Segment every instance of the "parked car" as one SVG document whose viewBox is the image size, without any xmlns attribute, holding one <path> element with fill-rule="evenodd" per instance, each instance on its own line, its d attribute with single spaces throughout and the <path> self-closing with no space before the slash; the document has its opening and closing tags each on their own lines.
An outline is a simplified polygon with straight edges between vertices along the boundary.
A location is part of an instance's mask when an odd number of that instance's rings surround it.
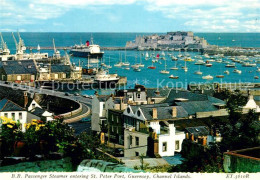
<svg viewBox="0 0 260 180">
<path fill-rule="evenodd" d="M 64 95 L 67 96 L 71 95 L 70 94 L 66 92 Z"/>
<path fill-rule="evenodd" d="M 87 95 L 83 95 L 84 98 L 89 98 L 89 96 Z"/>
<path fill-rule="evenodd" d="M 78 93 L 74 93 L 74 96 L 79 96 L 79 94 Z"/>
</svg>

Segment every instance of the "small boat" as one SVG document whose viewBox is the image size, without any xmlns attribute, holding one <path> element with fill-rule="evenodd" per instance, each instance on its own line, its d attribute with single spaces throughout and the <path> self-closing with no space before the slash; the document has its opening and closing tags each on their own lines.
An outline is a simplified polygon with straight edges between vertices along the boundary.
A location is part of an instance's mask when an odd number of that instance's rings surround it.
<svg viewBox="0 0 260 180">
<path fill-rule="evenodd" d="M 205 79 L 209 80 L 213 79 L 213 76 L 209 75 L 205 76 L 203 76 L 202 79 Z"/>
<path fill-rule="evenodd" d="M 200 71 L 200 67 L 199 65 L 199 70 L 194 72 L 194 74 L 200 75 L 204 74 Z"/>
<path fill-rule="evenodd" d="M 222 63 L 222 59 L 218 59 L 214 62 L 221 63 Z"/>
<path fill-rule="evenodd" d="M 148 60 L 149 59 L 149 55 L 147 51 L 145 55 L 145 60 Z"/>
<path fill-rule="evenodd" d="M 176 67 L 173 67 L 169 69 L 173 70 L 178 70 L 180 68 Z"/>
<path fill-rule="evenodd" d="M 223 72 L 228 75 L 229 73 L 229 71 L 227 70 Z"/>
<path fill-rule="evenodd" d="M 176 76 L 170 75 L 169 78 L 174 79 L 178 79 L 179 77 L 180 76 Z"/>
<path fill-rule="evenodd" d="M 114 67 L 121 67 L 122 65 L 122 63 L 120 62 L 116 64 L 114 64 Z"/>
<path fill-rule="evenodd" d="M 185 66 L 181 68 L 184 69 L 185 73 L 186 72 L 188 71 L 188 67 L 186 65 L 186 60 L 185 62 Z"/>
<path fill-rule="evenodd" d="M 184 60 L 185 61 L 195 61 L 189 57 L 185 57 Z"/>
<path fill-rule="evenodd" d="M 172 61 L 177 61 L 179 59 L 177 57 L 173 56 L 171 56 Z"/>
<path fill-rule="evenodd" d="M 206 65 L 204 66 L 208 67 L 211 67 L 213 65 L 210 63 L 208 62 L 210 61 L 206 61 Z"/>
<path fill-rule="evenodd" d="M 199 61 L 195 62 L 195 65 L 204 65 L 206 63 L 202 60 L 197 60 Z"/>
<path fill-rule="evenodd" d="M 153 65 L 153 61 L 152 60 L 152 65 L 147 67 L 150 69 L 155 69 L 157 68 Z"/>
<path fill-rule="evenodd" d="M 149 69 L 156 69 L 156 67 L 152 65 L 153 66 L 148 66 Z"/>
<path fill-rule="evenodd" d="M 240 70 L 236 69 L 232 72 L 235 73 L 241 74 L 243 72 Z"/>
<path fill-rule="evenodd" d="M 130 69 L 129 67 L 127 67 L 123 69 L 127 70 L 131 70 Z"/>
<path fill-rule="evenodd" d="M 170 72 L 166 70 L 163 70 L 159 72 L 162 74 L 169 74 Z"/>
<path fill-rule="evenodd" d="M 254 63 L 251 64 L 249 62 L 243 63 L 242 67 L 243 66 L 244 67 L 255 67 L 257 65 Z"/>
<path fill-rule="evenodd" d="M 167 65 L 166 64 L 166 59 L 165 62 L 165 69 L 159 72 L 162 74 L 169 74 L 169 71 L 166 70 Z"/>
<path fill-rule="evenodd" d="M 235 68 L 235 63 L 230 63 L 226 65 L 225 66 L 225 67 L 230 68 Z"/>
<path fill-rule="evenodd" d="M 260 72 L 260 68 L 257 68 L 257 72 Z"/>
<path fill-rule="evenodd" d="M 200 71 L 195 71 L 194 74 L 200 75 L 204 74 Z"/>
<path fill-rule="evenodd" d="M 166 58 L 165 57 L 161 57 L 162 60 L 166 60 Z"/>
<path fill-rule="evenodd" d="M 177 61 L 175 61 L 175 66 L 169 69 L 174 70 L 178 70 L 179 68 L 177 66 Z"/>
<path fill-rule="evenodd" d="M 254 79 L 259 79 L 259 77 L 258 76 L 254 76 Z"/>
<path fill-rule="evenodd" d="M 134 68 L 135 73 L 136 72 L 140 72 L 142 70 L 138 67 L 136 68 Z"/>
<path fill-rule="evenodd" d="M 217 78 L 224 78 L 224 75 L 216 75 Z"/>
</svg>

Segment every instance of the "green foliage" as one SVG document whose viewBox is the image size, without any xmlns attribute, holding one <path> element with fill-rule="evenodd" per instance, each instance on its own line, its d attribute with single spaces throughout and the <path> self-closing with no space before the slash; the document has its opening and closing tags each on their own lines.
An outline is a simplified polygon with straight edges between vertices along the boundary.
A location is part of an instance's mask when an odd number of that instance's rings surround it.
<svg viewBox="0 0 260 180">
<path fill-rule="evenodd" d="M 199 144 L 192 142 L 188 140 L 184 140 L 183 143 L 182 155 L 185 159 L 182 164 L 175 166 L 171 167 L 171 169 L 169 169 L 169 172 L 222 172 L 223 170 L 221 153 L 218 145 L 216 144 L 212 146 L 208 147 L 205 147 Z"/>
</svg>

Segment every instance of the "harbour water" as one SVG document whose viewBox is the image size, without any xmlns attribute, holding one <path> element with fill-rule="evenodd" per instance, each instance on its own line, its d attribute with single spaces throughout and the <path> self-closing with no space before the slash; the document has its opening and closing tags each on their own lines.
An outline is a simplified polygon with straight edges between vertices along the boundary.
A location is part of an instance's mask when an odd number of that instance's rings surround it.
<svg viewBox="0 0 260 180">
<path fill-rule="evenodd" d="M 186 72 L 181 68 L 186 62 L 182 60 L 178 60 L 177 63 L 179 70 L 170 70 L 171 67 L 175 66 L 175 61 L 172 61 L 168 53 L 177 56 L 180 52 L 165 52 L 164 51 L 167 65 L 167 69 L 171 72 L 168 74 L 162 74 L 159 72 L 165 68 L 165 64 L 164 60 L 160 60 L 161 64 L 155 62 L 156 69 L 148 69 L 147 67 L 152 65 L 151 58 L 147 60 L 140 54 L 146 52 L 134 51 L 105 51 L 103 59 L 107 65 L 109 63 L 109 58 L 111 67 L 110 73 L 117 73 L 121 76 L 126 76 L 128 80 L 127 88 L 133 87 L 137 83 L 142 84 L 148 87 L 176 86 L 185 88 L 190 83 L 224 82 L 227 83 L 248 82 L 255 83 L 260 82 L 260 80 L 253 77 L 260 75 L 260 73 L 256 71 L 260 64 L 255 67 L 243 67 L 238 62 L 235 67 L 243 72 L 241 74 L 233 73 L 233 68 L 226 68 L 224 63 L 210 62 L 214 65 L 211 67 L 207 67 L 203 65 L 200 66 L 200 70 L 204 75 L 197 75 L 193 73 L 199 69 L 199 66 L 194 64 L 195 62 L 191 62 L 187 61 L 186 64 L 189 70 Z M 20 33 L 24 41 L 26 46 L 31 46 L 36 47 L 38 44 L 43 47 L 48 47 L 52 46 L 52 39 L 54 38 L 57 47 L 62 46 L 71 46 L 90 39 L 91 35 L 94 37 L 94 43 L 98 44 L 102 47 L 124 47 L 126 42 L 127 41 L 134 40 L 137 35 L 146 35 L 149 33 L 31 33 Z M 260 48 L 260 33 L 195 33 L 196 36 L 203 37 L 212 45 L 236 47 L 251 47 Z M 140 62 L 140 55 L 144 66 L 140 72 L 135 72 L 130 66 L 129 70 L 119 67 L 114 67 L 113 65 L 119 62 L 120 57 L 122 56 L 122 61 L 125 62 L 125 52 L 127 61 L 132 65 Z M 11 33 L 2 33 L 7 45 L 13 54 L 15 51 L 15 45 Z M 77 65 L 80 63 L 81 65 L 86 67 L 88 59 L 75 57 L 71 57 L 71 61 Z M 95 90 L 81 90 L 80 94 L 93 94 Z M 191 57 L 191 58 L 196 60 L 195 56 L 200 55 L 196 52 L 187 52 Z M 207 75 L 211 75 L 215 78 L 212 80 L 207 80 L 201 78 Z M 179 79 L 168 79 L 171 74 L 175 76 L 179 76 Z M 41 50 L 41 52 L 48 52 L 51 56 L 53 52 L 52 50 Z M 162 53 L 158 51 L 151 51 L 155 56 Z M 215 76 L 222 74 L 226 76 L 223 78 L 216 78 Z M 102 90 L 102 94 L 110 93 L 110 90 Z M 249 60 L 255 62 L 256 58 L 254 57 L 249 57 Z M 231 73 L 228 75 L 224 74 L 227 69 Z M 230 61 L 226 56 L 222 61 Z M 61 54 L 64 55 L 64 53 L 61 49 Z M 209 58 L 204 58 L 205 60 Z"/>
</svg>

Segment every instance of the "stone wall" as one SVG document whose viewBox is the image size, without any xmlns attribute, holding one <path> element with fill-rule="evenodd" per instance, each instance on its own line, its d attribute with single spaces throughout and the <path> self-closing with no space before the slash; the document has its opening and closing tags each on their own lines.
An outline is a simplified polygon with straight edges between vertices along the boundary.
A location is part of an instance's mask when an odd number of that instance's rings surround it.
<svg viewBox="0 0 260 180">
<path fill-rule="evenodd" d="M 1 166 L 0 168 L 0 172 L 73 172 L 74 170 L 70 158 L 63 158 L 65 159 L 55 160 L 38 161 L 32 162 L 24 162 L 13 165 L 5 166 Z"/>
</svg>

